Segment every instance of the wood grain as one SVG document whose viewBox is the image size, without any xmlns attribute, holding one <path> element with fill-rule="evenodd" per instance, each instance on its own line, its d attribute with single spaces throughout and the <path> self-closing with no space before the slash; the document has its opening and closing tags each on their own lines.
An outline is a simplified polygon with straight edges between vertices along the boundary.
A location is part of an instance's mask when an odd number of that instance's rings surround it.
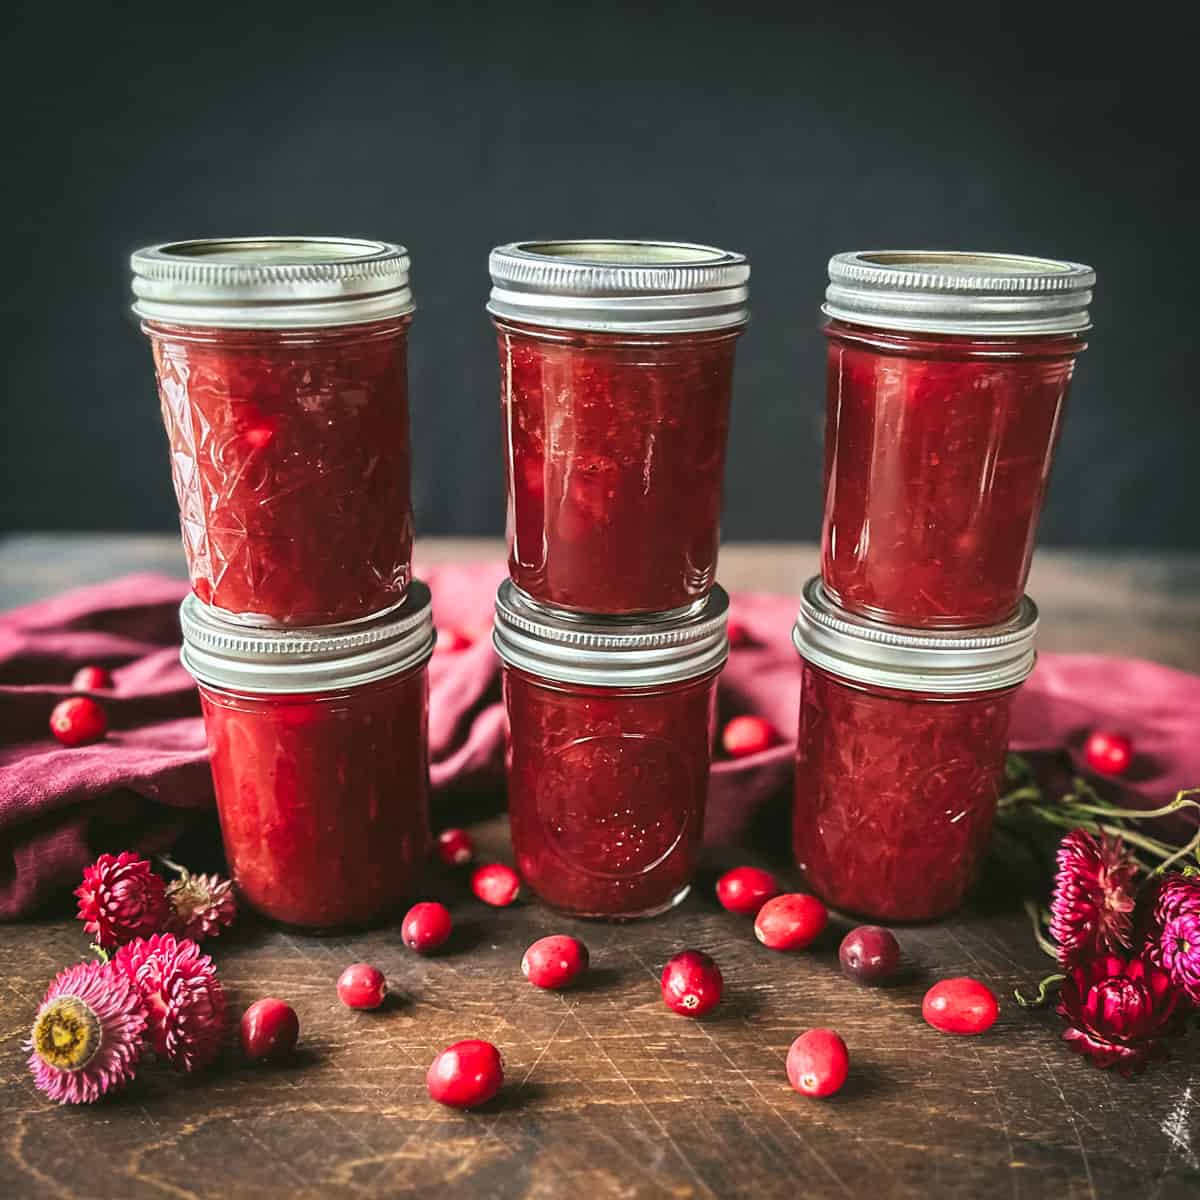
<svg viewBox="0 0 1200 1200">
<path fill-rule="evenodd" d="M 87 953 L 81 928 L 66 916 L 0 929 L 0 1196 L 73 1198 L 446 1196 L 508 1200 L 561 1197 L 971 1197 L 1185 1197 L 1200 1192 L 1200 1095 L 1195 1034 L 1168 1063 L 1133 1081 L 1093 1070 L 1065 1048 L 1052 1012 L 1025 1012 L 1010 1001 L 1012 988 L 1046 973 L 1022 915 L 1005 902 L 1006 876 L 994 873 L 966 912 L 948 923 L 899 930 L 911 969 L 893 987 L 866 990 L 841 978 L 835 956 L 843 921 L 812 952 L 780 956 L 756 944 L 749 922 L 719 911 L 711 894 L 716 871 L 743 860 L 769 866 L 794 881 L 779 848 L 783 798 L 755 848 L 712 857 L 688 901 L 668 917 L 629 926 L 559 919 L 536 901 L 491 911 L 469 896 L 459 875 L 433 875 L 424 892 L 448 901 L 458 927 L 445 955 L 423 959 L 407 951 L 394 926 L 351 937 L 306 939 L 247 920 L 211 946 L 236 1011 L 265 994 L 287 998 L 301 1015 L 302 1051 L 285 1069 L 247 1066 L 233 1052 L 207 1075 L 185 1080 L 155 1066 L 120 1097 L 87 1110 L 60 1110 L 39 1097 L 26 1071 L 22 1044 L 43 988 L 57 970 Z M 1050 612 L 1059 605 L 1127 650 L 1130 636 L 1157 644 L 1113 598 L 1146 577 L 1143 566 L 1080 566 L 1077 558 L 1041 567 Z M 128 555 L 93 540 L 57 544 L 57 557 L 29 565 L 30 541 L 0 546 L 0 601 L 27 598 L 31 580 L 49 589 L 139 566 L 161 567 L 162 542 L 142 542 Z M 505 1055 L 508 1083 L 498 1100 L 472 1115 L 450 1112 L 427 1100 L 423 1076 L 437 1049 L 467 1035 L 493 1039 Z M 1004 1000 L 999 1025 L 976 1040 L 942 1036 L 920 1022 L 920 999 L 932 979 L 966 973 L 987 980 Z M 782 1064 L 791 1039 L 814 1024 L 838 1028 L 854 1057 L 851 1081 L 832 1101 L 812 1101 L 790 1092 Z M 689 945 L 709 951 L 725 972 L 726 998 L 709 1018 L 691 1022 L 665 1009 L 657 977 L 667 957 Z M 560 994 L 539 992 L 519 972 L 521 952 L 534 938 L 561 930 L 585 939 L 594 965 L 586 985 Z M 339 970 L 356 959 L 375 962 L 387 972 L 396 998 L 378 1013 L 350 1013 L 335 998 Z M 1198 620 L 1194 565 L 1163 567 L 1139 602 L 1195 630 Z M 799 548 L 731 549 L 722 557 L 728 586 L 786 587 L 773 571 Z M 485 855 L 507 858 L 507 824 L 497 816 L 474 828 Z M 1192 662 L 1184 639 L 1163 638 L 1168 661 Z M 426 562 L 443 551 L 426 543 Z"/>
</svg>

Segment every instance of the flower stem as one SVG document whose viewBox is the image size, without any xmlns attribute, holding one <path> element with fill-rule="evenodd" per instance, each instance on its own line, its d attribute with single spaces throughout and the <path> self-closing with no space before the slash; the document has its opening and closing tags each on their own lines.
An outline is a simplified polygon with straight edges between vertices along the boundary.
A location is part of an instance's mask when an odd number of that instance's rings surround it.
<svg viewBox="0 0 1200 1200">
<path fill-rule="evenodd" d="M 1027 1008 L 1036 1008 L 1044 1006 L 1049 1001 L 1051 989 L 1055 989 L 1067 977 L 1061 973 L 1054 973 L 1042 979 L 1038 984 L 1038 991 L 1032 999 L 1025 996 L 1020 988 L 1015 988 L 1013 994 L 1015 1001 L 1021 1006 Z"/>
<path fill-rule="evenodd" d="M 1024 907 L 1026 912 L 1030 919 L 1035 940 L 1040 949 L 1051 957 L 1057 960 L 1058 951 L 1054 944 L 1041 932 L 1045 923 L 1044 909 L 1031 900 L 1025 900 Z"/>
</svg>

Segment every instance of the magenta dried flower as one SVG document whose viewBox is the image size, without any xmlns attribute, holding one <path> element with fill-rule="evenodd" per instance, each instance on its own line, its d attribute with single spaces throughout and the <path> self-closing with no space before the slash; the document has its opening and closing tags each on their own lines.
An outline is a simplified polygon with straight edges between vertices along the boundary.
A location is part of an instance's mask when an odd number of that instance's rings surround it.
<svg viewBox="0 0 1200 1200">
<path fill-rule="evenodd" d="M 1200 875 L 1173 874 L 1166 877 L 1159 885 L 1153 899 L 1146 941 L 1146 951 L 1154 962 L 1167 971 L 1174 985 L 1185 993 L 1191 1004 L 1200 1005 Z"/>
<path fill-rule="evenodd" d="M 85 869 L 82 884 L 74 892 L 78 900 L 78 916 L 99 947 L 108 951 L 137 937 L 159 932 L 167 917 L 164 881 L 151 870 L 151 864 L 130 850 L 117 855 L 102 854 L 95 863 Z"/>
<path fill-rule="evenodd" d="M 1050 933 L 1057 945 L 1057 960 L 1065 970 L 1104 952 L 1127 950 L 1131 944 L 1132 914 L 1135 906 L 1134 883 L 1136 866 L 1120 839 L 1105 836 L 1099 842 L 1089 833 L 1076 828 L 1062 839 L 1057 854 L 1057 871 L 1050 909 Z"/>
<path fill-rule="evenodd" d="M 133 1077 L 142 1051 L 147 1015 L 141 996 L 128 978 L 111 964 L 93 961 L 64 969 L 50 985 L 37 1014 L 27 1047 L 30 1051 L 29 1065 L 37 1087 L 50 1098 L 62 1104 L 90 1103 L 126 1085 Z"/>
</svg>

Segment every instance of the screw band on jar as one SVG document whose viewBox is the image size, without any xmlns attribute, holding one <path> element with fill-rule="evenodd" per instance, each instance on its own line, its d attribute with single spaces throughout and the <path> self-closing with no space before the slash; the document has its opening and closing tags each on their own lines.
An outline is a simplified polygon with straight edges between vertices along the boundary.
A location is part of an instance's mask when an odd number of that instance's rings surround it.
<svg viewBox="0 0 1200 1200">
<path fill-rule="evenodd" d="M 148 246 L 131 254 L 136 315 L 153 322 L 233 329 L 315 328 L 377 322 L 410 314 L 415 310 L 409 280 L 410 259 L 405 247 L 383 241 L 327 237 L 274 237 L 197 239 Z"/>
<path fill-rule="evenodd" d="M 652 620 L 604 618 L 566 612 L 552 614 L 544 606 L 531 603 L 510 581 L 503 582 L 497 593 L 493 642 L 503 663 L 557 682 L 603 687 L 647 687 L 690 680 L 721 668 L 728 655 L 727 621 L 729 596 L 717 585 L 698 609 L 668 618 Z"/>
<path fill-rule="evenodd" d="M 1096 277 L 1093 269 L 1085 264 L 1017 255 L 949 251 L 887 250 L 838 253 L 829 262 L 829 283 L 823 312 L 832 319 L 881 328 L 952 335 L 1004 336 L 1045 335 L 1082 332 L 1090 328 L 1088 309 Z"/>
<path fill-rule="evenodd" d="M 306 693 L 360 686 L 422 666 L 432 654 L 435 638 L 429 588 L 415 579 L 409 586 L 404 605 L 381 616 L 343 628 L 306 628 L 248 629 L 228 621 L 190 594 L 179 608 L 183 639 L 182 664 L 200 682 L 215 687 L 241 689 L 258 694 Z"/>
<path fill-rule="evenodd" d="M 746 323 L 749 267 L 743 255 L 713 247 L 686 243 L 594 239 L 588 240 L 516 242 L 493 249 L 488 262 L 493 285 L 487 309 L 495 317 L 551 328 L 641 334 L 698 332 L 733 328 Z"/>
<path fill-rule="evenodd" d="M 958 695 L 1010 688 L 1022 682 L 1034 668 L 1038 616 L 1035 604 L 1026 596 L 1014 616 L 1004 623 L 967 632 L 911 629 L 888 626 L 845 612 L 831 601 L 819 577 L 812 577 L 803 588 L 801 605 L 793 630 L 793 644 L 805 661 L 853 682 L 896 690 L 946 695 Z"/>
</svg>

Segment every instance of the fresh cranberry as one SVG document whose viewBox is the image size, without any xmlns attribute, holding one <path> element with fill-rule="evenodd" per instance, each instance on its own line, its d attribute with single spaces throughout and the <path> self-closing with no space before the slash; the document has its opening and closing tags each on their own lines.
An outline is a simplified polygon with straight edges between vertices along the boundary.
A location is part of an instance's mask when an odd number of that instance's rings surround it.
<svg viewBox="0 0 1200 1200">
<path fill-rule="evenodd" d="M 928 990 L 922 1004 L 922 1015 L 927 1023 L 945 1033 L 971 1035 L 982 1033 L 989 1029 L 997 1020 L 999 1009 L 997 998 L 992 991 L 979 981 L 968 977 L 959 977 L 940 981 Z"/>
<path fill-rule="evenodd" d="M 524 975 L 537 987 L 548 989 L 560 989 L 568 986 L 589 966 L 589 953 L 585 945 L 576 938 L 565 935 L 552 935 L 538 940 L 528 947 L 522 959 L 521 968 Z"/>
<path fill-rule="evenodd" d="M 813 942 L 825 928 L 828 918 L 828 912 L 824 904 L 815 897 L 806 894 L 792 893 L 774 897 L 761 907 L 755 921 L 755 934 L 760 942 L 772 949 L 786 951 L 803 949 Z"/>
<path fill-rule="evenodd" d="M 789 1082 L 795 1091 L 814 1097 L 826 1097 L 838 1092 L 845 1082 L 849 1071 L 849 1055 L 844 1041 L 838 1034 L 829 1029 L 817 1028 L 807 1031 L 794 1040 L 788 1052 L 786 1066 Z"/>
<path fill-rule="evenodd" d="M 113 687 L 113 679 L 111 674 L 106 668 L 96 665 L 89 665 L 81 668 L 74 675 L 71 684 L 72 690 L 83 691 L 108 690 Z"/>
<path fill-rule="evenodd" d="M 513 903 L 519 894 L 520 878 L 513 869 L 503 864 L 494 863 L 481 866 L 473 874 L 471 883 L 472 889 L 477 898 L 490 905 L 502 908 Z"/>
<path fill-rule="evenodd" d="M 295 1047 L 299 1036 L 299 1023 L 294 1008 L 277 998 L 269 997 L 258 1000 L 246 1009 L 241 1019 L 240 1026 L 241 1043 L 246 1057 L 253 1060 L 280 1060 L 286 1058 Z"/>
<path fill-rule="evenodd" d="M 428 1071 L 426 1082 L 430 1097 L 441 1104 L 456 1108 L 471 1108 L 485 1103 L 498 1093 L 504 1081 L 503 1061 L 496 1047 L 485 1041 L 470 1039 L 458 1042 L 441 1051 L 434 1059 Z"/>
<path fill-rule="evenodd" d="M 346 968 L 338 979 L 337 988 L 339 999 L 348 1007 L 356 1009 L 377 1009 L 383 1002 L 387 993 L 386 976 L 377 968 L 367 963 L 356 963 Z"/>
<path fill-rule="evenodd" d="M 761 752 L 776 744 L 778 739 L 774 728 L 762 716 L 744 715 L 731 719 L 723 730 L 722 744 L 726 754 L 733 758 L 741 758 Z"/>
<path fill-rule="evenodd" d="M 65 746 L 74 747 L 98 741 L 105 737 L 108 727 L 106 714 L 101 705 L 89 697 L 76 696 L 64 700 L 55 706 L 50 716 L 50 729 L 57 740 Z"/>
<path fill-rule="evenodd" d="M 1098 773 L 1111 776 L 1118 776 L 1126 773 L 1132 761 L 1134 752 L 1132 740 L 1119 732 L 1097 730 L 1090 734 L 1085 744 L 1084 755 L 1088 766 Z"/>
<path fill-rule="evenodd" d="M 452 921 L 448 908 L 437 902 L 422 902 L 413 906 L 404 917 L 401 928 L 402 939 L 409 948 L 421 954 L 430 953 L 443 945 L 451 935 Z"/>
<path fill-rule="evenodd" d="M 730 648 L 735 649 L 750 644 L 751 637 L 747 628 L 743 623 L 734 619 L 730 619 L 727 624 L 727 635 Z"/>
<path fill-rule="evenodd" d="M 437 854 L 446 865 L 460 866 L 470 862 L 474 854 L 473 838 L 462 828 L 451 828 L 443 831 L 437 836 Z"/>
<path fill-rule="evenodd" d="M 707 1013 L 720 1001 L 723 988 L 723 978 L 718 966 L 710 956 L 698 950 L 686 950 L 671 958 L 665 966 L 661 978 L 661 986 L 664 1002 L 674 1011 L 683 1015 L 694 1017 Z"/>
<path fill-rule="evenodd" d="M 897 970 L 900 960 L 900 949 L 897 940 L 890 930 L 876 925 L 864 925 L 851 930 L 842 940 L 839 950 L 839 958 L 843 972 L 848 977 L 862 983 L 870 984 L 886 979 Z"/>
<path fill-rule="evenodd" d="M 769 872 L 750 866 L 741 866 L 733 869 L 721 876 L 716 885 L 716 894 L 720 903 L 726 910 L 743 915 L 755 915 L 766 901 L 778 894 L 779 889 L 775 879 Z"/>
<path fill-rule="evenodd" d="M 445 628 L 438 628 L 437 633 L 436 649 L 441 652 L 453 654 L 468 649 L 472 644 L 472 639 L 460 630 Z"/>
</svg>

